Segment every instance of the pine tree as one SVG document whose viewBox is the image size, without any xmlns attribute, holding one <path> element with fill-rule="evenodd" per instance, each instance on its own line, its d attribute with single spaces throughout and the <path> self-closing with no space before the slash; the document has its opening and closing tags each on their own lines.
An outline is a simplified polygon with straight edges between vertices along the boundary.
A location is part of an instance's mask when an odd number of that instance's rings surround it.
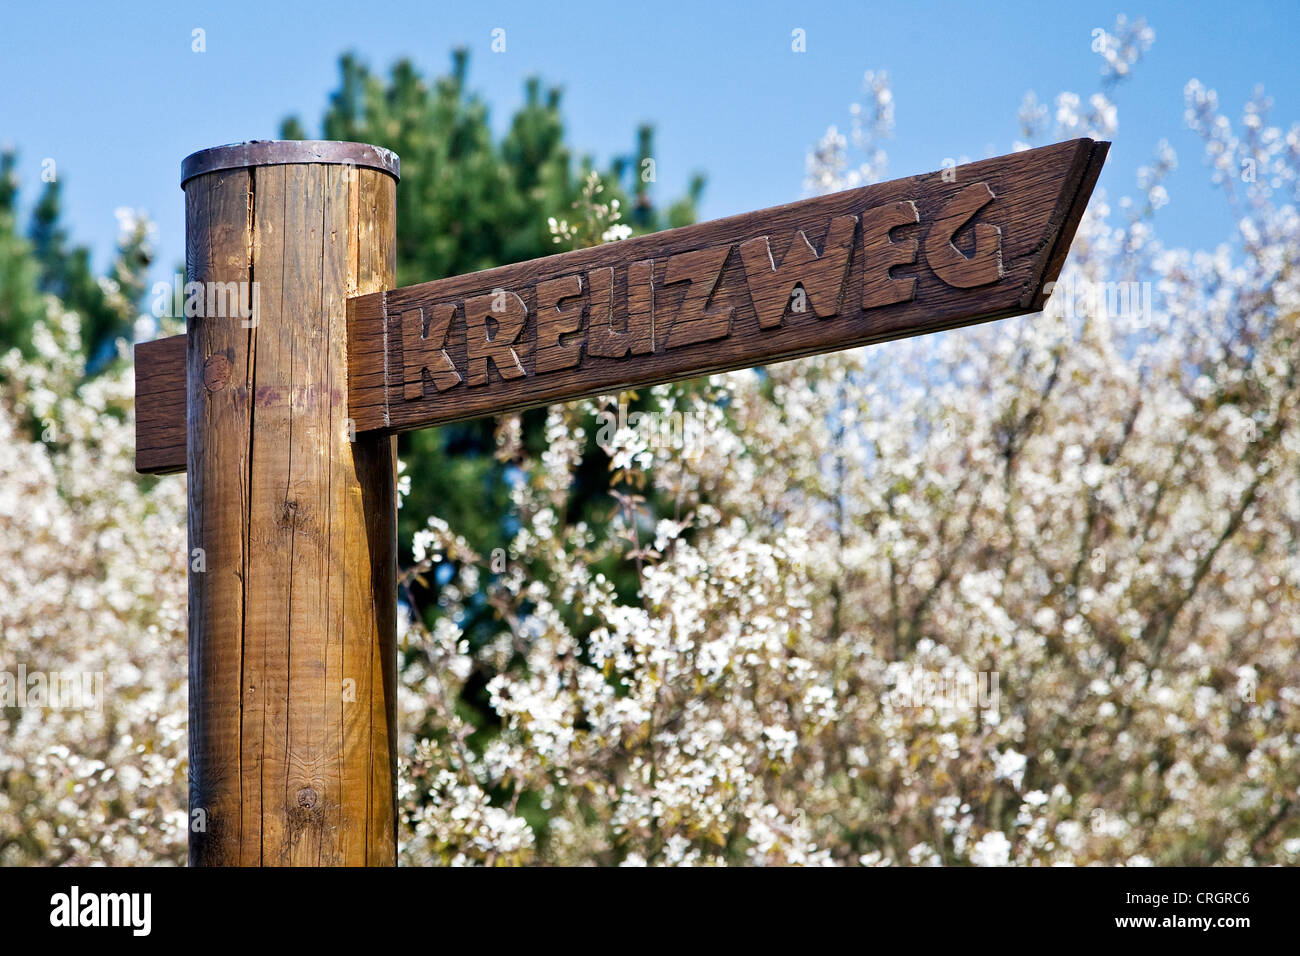
<svg viewBox="0 0 1300 956">
<path fill-rule="evenodd" d="M 525 85 L 525 100 L 498 143 L 493 139 L 487 104 L 467 86 L 468 54 L 462 49 L 453 50 L 450 73 L 428 82 L 408 59 L 397 62 L 386 82 L 351 54 L 340 58 L 340 87 L 333 93 L 321 128 L 325 139 L 369 142 L 392 149 L 401 157 L 401 187 L 397 190 L 398 286 L 476 271 L 563 251 L 547 227 L 548 217 L 565 215 L 578 201 L 593 164 L 589 158 L 576 159 L 565 139 L 560 90 L 532 77 Z M 401 517 L 400 539 L 404 549 L 427 515 L 440 514 L 453 522 L 475 546 L 490 552 L 505 540 L 501 516 L 508 512 L 507 466 L 494 458 L 494 420 L 485 419 L 401 435 L 399 453 L 415 477 Z M 635 234 L 690 223 L 705 180 L 697 175 L 689 191 L 662 214 L 653 203 L 652 180 L 642 176 L 643 161 L 653 156 L 653 127 L 639 127 L 634 155 L 614 158 L 602 177 L 605 201 L 618 199 Z M 599 500 L 608 489 L 606 461 L 598 449 L 583 474 L 593 483 L 585 500 Z M 525 416 L 525 444 L 538 443 L 544 409 Z M 306 138 L 306 126 L 294 116 L 280 127 L 283 139 Z M 635 207 L 629 206 L 628 188 L 635 194 Z"/>
<path fill-rule="evenodd" d="M 19 348 L 25 356 L 31 354 L 31 329 L 45 313 L 40 293 L 40 273 L 30 245 L 16 229 L 18 184 L 15 172 L 16 158 L 13 152 L 7 150 L 0 155 L 0 349 Z"/>
<path fill-rule="evenodd" d="M 90 372 L 100 371 L 116 354 L 118 338 L 130 337 L 138 306 L 143 296 L 146 273 L 152 258 L 148 222 L 124 212 L 119 213 L 123 229 L 112 265 L 103 280 L 93 271 L 89 250 L 83 246 L 71 246 L 61 220 L 61 180 L 48 181 L 33 211 L 28 233 L 35 262 L 39 271 L 38 286 L 41 292 L 56 296 L 69 309 L 81 316 L 81 336 Z"/>
</svg>

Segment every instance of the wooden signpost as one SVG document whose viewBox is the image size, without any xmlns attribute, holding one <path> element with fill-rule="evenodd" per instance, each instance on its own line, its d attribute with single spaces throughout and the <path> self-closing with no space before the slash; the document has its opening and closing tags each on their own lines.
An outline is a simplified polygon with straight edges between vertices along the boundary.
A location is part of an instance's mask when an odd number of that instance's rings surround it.
<svg viewBox="0 0 1300 956">
<path fill-rule="evenodd" d="M 196 309 L 185 334 L 136 346 L 137 469 L 145 474 L 188 471 L 191 566 L 189 594 L 191 864 L 392 865 L 395 861 L 396 538 L 394 433 L 1038 311 L 1060 270 L 1109 146 L 1081 139 L 730 218 L 394 290 L 396 156 L 382 149 L 351 143 L 255 142 L 194 153 L 182 166 L 187 202 L 187 269 L 199 302 L 226 301 L 242 282 L 253 287 L 254 314 Z"/>
</svg>

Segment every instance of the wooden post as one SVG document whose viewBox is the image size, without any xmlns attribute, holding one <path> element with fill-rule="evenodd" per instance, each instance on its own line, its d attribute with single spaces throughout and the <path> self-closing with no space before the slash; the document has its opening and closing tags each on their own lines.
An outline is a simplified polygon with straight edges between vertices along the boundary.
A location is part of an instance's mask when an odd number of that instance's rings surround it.
<svg viewBox="0 0 1300 956">
<path fill-rule="evenodd" d="M 335 142 L 252 142 L 197 152 L 183 163 L 188 274 L 186 370 L 187 467 L 189 484 L 190 865 L 395 865 L 396 516 L 394 439 L 358 433 L 348 417 L 346 298 L 394 285 L 396 155 L 376 147 Z"/>
</svg>

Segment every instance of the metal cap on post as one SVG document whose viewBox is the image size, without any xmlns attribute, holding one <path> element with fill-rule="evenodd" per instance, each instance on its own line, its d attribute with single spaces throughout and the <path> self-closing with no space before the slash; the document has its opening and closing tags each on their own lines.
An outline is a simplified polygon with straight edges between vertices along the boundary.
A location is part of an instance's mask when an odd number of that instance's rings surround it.
<svg viewBox="0 0 1300 956">
<path fill-rule="evenodd" d="M 184 160 L 188 278 L 201 292 L 199 314 L 189 318 L 186 348 L 187 471 L 189 476 L 190 862 L 195 865 L 394 865 L 396 861 L 396 634 L 395 444 L 392 438 L 357 433 L 347 408 L 347 298 L 394 285 L 397 155 L 380 147 L 340 142 L 253 141 L 198 151 Z"/>
<path fill-rule="evenodd" d="M 251 140 L 245 142 L 203 149 L 187 156 L 182 162 L 181 187 L 196 176 L 220 170 L 279 165 L 312 163 L 374 169 L 390 174 L 395 180 L 400 179 L 400 161 L 397 154 L 385 148 L 361 143 L 339 141 L 287 140 Z"/>
</svg>

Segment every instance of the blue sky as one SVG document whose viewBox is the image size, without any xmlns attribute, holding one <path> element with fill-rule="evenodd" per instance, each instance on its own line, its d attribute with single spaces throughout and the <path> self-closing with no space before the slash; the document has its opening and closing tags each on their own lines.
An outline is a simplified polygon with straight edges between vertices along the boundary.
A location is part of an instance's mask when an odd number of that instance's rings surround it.
<svg viewBox="0 0 1300 956">
<path fill-rule="evenodd" d="M 338 76 L 338 54 L 351 49 L 380 72 L 405 55 L 426 73 L 445 72 L 454 45 L 470 49 L 470 84 L 485 96 L 499 130 L 522 99 L 523 80 L 533 73 L 562 88 L 570 143 L 600 160 L 631 150 L 638 122 L 655 122 L 659 197 L 676 197 L 696 169 L 708 176 L 701 217 L 714 218 L 800 198 L 806 150 L 834 123 L 845 129 L 866 69 L 887 69 L 893 81 L 898 129 L 890 146 L 890 178 L 939 168 L 945 158 L 1007 152 L 1017 135 L 1016 110 L 1028 90 L 1049 102 L 1061 89 L 1087 94 L 1098 88 L 1100 60 L 1090 49 L 1092 29 L 1113 26 L 1117 13 L 1146 18 L 1157 38 L 1134 77 L 1116 91 L 1121 125 L 1101 184 L 1112 197 L 1134 191 L 1134 175 L 1163 136 L 1176 148 L 1181 166 L 1168 185 L 1172 203 L 1159 213 L 1157 232 L 1169 244 L 1211 246 L 1228 235 L 1229 215 L 1211 191 L 1197 140 L 1183 125 L 1182 86 L 1193 76 L 1216 90 L 1233 119 L 1257 82 L 1275 99 L 1272 122 L 1286 127 L 1300 117 L 1300 2 L 1065 4 L 1005 0 L 995 3 L 625 3 L 337 2 L 289 3 L 226 1 L 221 3 L 23 4 L 8 7 L 0 43 L 0 141 L 17 146 L 25 200 L 35 198 L 45 157 L 56 160 L 71 235 L 106 262 L 116 235 L 115 207 L 146 209 L 158 224 L 159 276 L 183 259 L 183 197 L 178 184 L 181 158 L 197 149 L 245 139 L 274 137 L 285 114 L 298 113 L 313 134 Z M 491 53 L 492 29 L 506 29 L 506 53 Z M 806 31 L 807 53 L 791 52 L 792 29 Z M 207 52 L 191 52 L 191 30 L 205 30 Z"/>
</svg>

